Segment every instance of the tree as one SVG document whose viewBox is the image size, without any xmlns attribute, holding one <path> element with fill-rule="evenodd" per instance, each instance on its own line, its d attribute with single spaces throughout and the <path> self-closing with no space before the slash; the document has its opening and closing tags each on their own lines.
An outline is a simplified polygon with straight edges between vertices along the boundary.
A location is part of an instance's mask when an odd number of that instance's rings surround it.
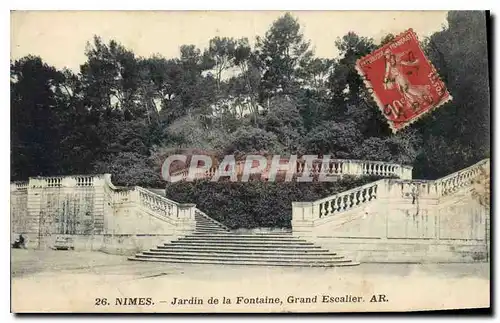
<svg viewBox="0 0 500 323">
<path fill-rule="evenodd" d="M 327 90 L 327 85 L 328 77 L 332 71 L 335 65 L 335 60 L 331 59 L 313 58 L 306 67 L 305 72 L 307 76 L 305 86 L 311 89 L 313 89 L 321 93 Z"/>
<path fill-rule="evenodd" d="M 296 153 L 300 146 L 303 133 L 304 133 L 303 121 L 294 101 L 281 97 L 276 97 L 272 99 L 270 104 L 271 108 L 263 119 L 264 125 L 264 129 L 269 132 L 276 134 L 278 139 L 288 152 L 292 153 Z"/>
<path fill-rule="evenodd" d="M 54 174 L 61 174 L 65 170 L 61 167 L 65 151 L 61 149 L 60 144 L 66 142 L 64 138 L 68 135 L 67 128 L 62 125 L 68 119 L 69 111 L 70 94 L 62 89 L 71 85 L 65 84 L 66 80 L 65 74 L 46 64 L 39 57 L 28 56 L 10 63 L 11 84 L 10 82 L 11 99 L 11 173 L 12 179 L 25 179 L 30 176 Z"/>
<path fill-rule="evenodd" d="M 212 38 L 209 42 L 209 47 L 204 51 L 204 56 L 207 61 L 209 65 L 214 65 L 213 69 L 215 72 L 215 78 L 217 90 L 218 94 L 220 94 L 221 88 L 222 74 L 227 70 L 233 67 L 235 63 L 235 52 L 237 43 L 234 39 L 226 37 L 217 37 Z"/>
<path fill-rule="evenodd" d="M 202 72 L 212 69 L 213 65 L 202 55 L 200 50 L 193 45 L 182 45 L 180 48 L 180 64 L 182 68 L 182 77 L 179 85 L 180 91 L 180 103 L 186 114 L 194 113 L 211 114 L 210 105 L 216 101 L 216 81 L 212 76 L 203 77 Z"/>
<path fill-rule="evenodd" d="M 456 12 L 450 11 L 448 15 L 448 28 L 434 34 L 424 42 L 429 59 L 435 66 L 453 97 L 452 101 L 441 107 L 415 124 L 423 137 L 424 146 L 415 166 L 415 175 L 426 178 L 433 178 L 445 175 L 472 164 L 483 158 L 490 156 L 490 115 L 487 41 L 485 12 Z"/>
<path fill-rule="evenodd" d="M 330 116 L 337 120 L 350 119 L 348 112 L 348 107 L 353 107 L 361 110 L 356 117 L 357 122 L 362 124 L 368 119 L 372 117 L 375 112 L 378 112 L 377 108 L 370 96 L 366 91 L 363 81 L 355 69 L 356 60 L 374 51 L 375 47 L 372 39 L 359 36 L 353 32 L 349 32 L 348 34 L 336 40 L 335 45 L 339 51 L 341 57 L 335 65 L 335 68 L 329 77 L 328 84 L 332 94 L 332 102 L 330 111 Z M 362 116 L 362 119 L 357 119 Z"/>
<path fill-rule="evenodd" d="M 238 39 L 234 54 L 234 65 L 240 69 L 240 74 L 236 77 L 231 78 L 229 81 L 229 94 L 235 96 L 239 102 L 245 102 L 245 104 L 248 108 L 255 124 L 257 123 L 257 115 L 259 111 L 258 97 L 261 78 L 261 72 L 259 68 L 259 64 L 257 54 L 253 53 L 247 38 Z"/>
<path fill-rule="evenodd" d="M 140 117 L 144 116 L 146 108 L 139 104 L 139 69 L 134 53 L 127 49 L 116 41 L 112 40 L 107 44 L 103 43 L 102 39 L 98 36 L 94 36 L 93 44 L 87 43 L 85 53 L 88 61 L 81 66 L 82 81 L 86 92 L 87 104 L 93 109 L 99 110 L 106 109 L 117 109 L 132 115 Z"/>
<path fill-rule="evenodd" d="M 278 154 L 282 152 L 283 148 L 275 134 L 261 129 L 250 127 L 242 127 L 233 133 L 231 142 L 225 147 L 224 152 L 226 154 L 248 154 L 271 153 Z"/>
<path fill-rule="evenodd" d="M 169 137 L 173 138 L 179 148 L 192 148 L 207 149 L 211 148 L 210 144 L 207 140 L 207 130 L 203 128 L 199 119 L 194 116 L 185 116 L 176 120 L 171 124 L 170 124 L 166 130 Z"/>
<path fill-rule="evenodd" d="M 131 152 L 118 152 L 118 153 L 111 155 L 107 160 L 95 162 L 95 172 L 100 173 L 109 173 L 113 175 L 113 181 L 116 185 L 129 186 L 141 185 L 149 187 L 162 187 L 164 184 L 161 178 L 161 173 L 155 172 L 155 169 L 150 160 L 146 158 L 142 154 Z"/>
<path fill-rule="evenodd" d="M 305 41 L 303 35 L 300 31 L 300 26 L 297 19 L 287 12 L 285 15 L 277 19 L 266 33 L 264 38 L 257 37 L 256 54 L 258 56 L 263 72 L 263 78 L 261 84 L 261 98 L 265 99 L 269 98 L 278 93 L 286 95 L 294 95 L 306 77 L 305 69 L 312 58 L 313 53 L 309 48 L 309 42 Z"/>
<path fill-rule="evenodd" d="M 304 139 L 305 154 L 310 154 L 329 155 L 335 158 L 353 158 L 352 150 L 358 146 L 361 136 L 354 122 L 347 122 L 343 123 L 331 121 L 325 121 L 310 131 Z"/>
<path fill-rule="evenodd" d="M 387 137 L 370 137 L 366 139 L 360 144 L 353 149 L 353 156 L 357 159 L 393 162 L 411 166 L 414 162 L 419 152 L 418 148 L 421 144 L 418 139 L 420 138 L 414 134 L 415 131 L 411 129 L 406 129 L 394 135 Z"/>
<path fill-rule="evenodd" d="M 392 42 L 395 38 L 395 36 L 391 33 L 387 34 L 386 36 L 382 37 L 380 44 L 379 48 L 380 47 L 381 47 L 387 44 L 388 43 Z"/>
</svg>

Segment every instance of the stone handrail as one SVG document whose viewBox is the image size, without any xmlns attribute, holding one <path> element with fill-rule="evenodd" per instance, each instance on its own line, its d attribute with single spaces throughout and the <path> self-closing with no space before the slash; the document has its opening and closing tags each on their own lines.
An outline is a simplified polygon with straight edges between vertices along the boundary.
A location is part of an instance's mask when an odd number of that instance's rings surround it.
<svg viewBox="0 0 500 323">
<path fill-rule="evenodd" d="M 357 176 L 364 175 L 368 176 L 371 175 L 386 176 L 388 177 L 393 176 L 398 178 L 411 179 L 412 167 L 395 163 L 378 161 L 356 160 L 331 159 L 326 163 L 319 159 L 313 160 L 311 172 L 315 175 L 323 174 L 330 175 L 350 175 Z M 298 160 L 297 173 L 303 173 L 306 164 L 304 160 Z"/>
<path fill-rule="evenodd" d="M 481 168 L 485 167 L 489 167 L 490 159 L 485 159 L 471 166 L 439 179 L 435 180 L 415 180 L 393 179 L 384 179 L 377 181 L 312 202 L 292 202 L 292 221 L 315 220 L 329 216 L 334 216 L 379 199 L 380 196 L 387 200 L 382 203 L 388 203 L 389 199 L 393 201 L 404 199 L 409 199 L 413 200 L 417 197 L 425 199 L 433 199 L 438 200 L 454 193 L 465 187 L 471 186 L 475 178 L 481 174 Z"/>
<path fill-rule="evenodd" d="M 113 204 L 128 203 L 134 204 L 141 208 L 151 212 L 159 218 L 162 218 L 170 222 L 175 220 L 184 214 L 179 211 L 179 203 L 168 199 L 167 198 L 152 192 L 139 186 L 136 186 L 132 188 L 122 189 L 117 188 L 111 181 L 111 177 L 109 173 L 104 175 L 105 185 L 111 192 L 110 198 Z"/>
<path fill-rule="evenodd" d="M 165 197 L 138 186 L 133 189 L 139 194 L 139 203 L 140 207 L 147 209 L 155 214 L 170 220 L 179 221 L 195 221 L 195 215 L 200 215 L 216 223 L 226 230 L 230 230 L 228 227 L 217 221 L 195 207 L 195 204 L 184 204 L 176 202 Z"/>
<path fill-rule="evenodd" d="M 15 191 L 19 191 L 26 192 L 29 186 L 29 182 L 25 181 L 17 181 L 11 183 L 11 192 Z"/>
<path fill-rule="evenodd" d="M 30 178 L 29 185 L 33 187 L 50 187 L 54 188 L 67 187 L 91 187 L 96 185 L 96 182 L 102 179 L 102 175 L 73 175 L 71 176 L 58 176 L 42 177 L 38 177 Z"/>
<path fill-rule="evenodd" d="M 193 220 L 196 213 L 218 224 L 225 229 L 229 230 L 226 226 L 210 217 L 200 210 L 196 208 L 194 204 L 184 204 L 176 202 L 156 193 L 138 186 L 127 190 L 122 190 L 118 189 L 111 183 L 110 176 L 106 176 L 106 181 L 109 186 L 114 192 L 114 202 L 117 203 L 128 201 L 135 203 L 140 207 L 149 211 L 156 215 L 157 217 L 162 218 L 170 222 L 180 220 Z M 133 194 L 136 194 L 134 199 Z"/>
<path fill-rule="evenodd" d="M 307 169 L 313 175 L 325 174 L 326 175 L 337 175 L 368 176 L 373 175 L 391 177 L 391 176 L 403 179 L 412 179 L 412 166 L 409 166 L 395 163 L 378 161 L 355 160 L 331 159 L 327 162 L 323 162 L 322 158 L 312 161 L 312 167 L 307 167 L 305 159 L 298 159 L 294 174 L 301 174 Z M 196 175 L 196 179 L 205 178 L 210 178 L 219 172 L 218 167 L 213 167 Z M 176 176 L 181 175 L 183 181 L 187 178 L 189 169 L 187 168 L 172 173 L 171 176 Z M 241 174 L 245 165 L 245 161 L 237 161 L 235 165 L 237 174 Z M 268 168 L 262 173 L 267 173 L 270 167 L 270 163 L 268 163 Z"/>
<path fill-rule="evenodd" d="M 143 208 L 147 209 L 152 212 L 166 218 L 173 219 L 179 218 L 179 203 L 170 200 L 160 195 L 154 193 L 141 187 L 137 186 L 133 189 L 138 193 L 138 205 Z"/>
<path fill-rule="evenodd" d="M 202 173 L 197 173 L 196 175 L 196 179 L 210 178 L 214 176 L 214 175 L 218 173 L 218 168 L 216 167 L 210 167 L 210 168 L 206 170 Z M 179 170 L 172 173 L 171 176 L 175 176 L 182 175 L 182 180 L 184 180 L 188 177 L 189 169 L 190 168 L 184 168 L 186 169 Z M 236 163 L 236 168 L 238 169 L 244 165 L 244 162 L 240 161 L 239 161 L 237 162 Z"/>
<path fill-rule="evenodd" d="M 422 198 L 440 199 L 453 194 L 463 188 L 471 186 L 473 182 L 481 173 L 481 169 L 485 167 L 489 167 L 490 159 L 484 159 L 466 168 L 441 178 L 434 180 L 406 180 L 396 179 L 388 180 L 387 191 L 388 189 L 387 195 L 394 197 L 400 197 L 407 198 L 415 196 Z"/>
<path fill-rule="evenodd" d="M 448 195 L 453 193 L 460 188 L 466 186 L 470 184 L 471 180 L 481 174 L 481 168 L 490 166 L 490 159 L 485 159 L 471 166 L 437 180 L 435 182 L 438 188 L 438 192 L 443 196 Z"/>
<path fill-rule="evenodd" d="M 373 182 L 332 196 L 313 202 L 313 207 L 317 208 L 319 219 L 328 216 L 332 216 L 338 213 L 344 212 L 363 205 L 377 199 L 377 191 L 380 184 L 383 180 Z"/>
</svg>

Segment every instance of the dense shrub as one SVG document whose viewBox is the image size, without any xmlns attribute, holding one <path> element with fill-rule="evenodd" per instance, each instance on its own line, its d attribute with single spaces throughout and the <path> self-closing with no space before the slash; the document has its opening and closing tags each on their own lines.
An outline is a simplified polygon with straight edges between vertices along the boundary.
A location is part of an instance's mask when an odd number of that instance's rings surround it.
<svg viewBox="0 0 500 323">
<path fill-rule="evenodd" d="M 166 188 L 166 196 L 170 199 L 182 203 L 195 203 L 197 207 L 205 212 L 210 216 L 231 228 L 242 228 L 273 227 L 286 228 L 291 226 L 292 206 L 292 201 L 313 201 L 356 187 L 377 180 L 379 177 L 349 178 L 333 182 L 267 182 L 261 181 L 239 182 L 232 182 L 226 181 L 212 182 L 208 180 L 200 180 L 192 182 L 185 182 L 169 183 Z"/>
</svg>

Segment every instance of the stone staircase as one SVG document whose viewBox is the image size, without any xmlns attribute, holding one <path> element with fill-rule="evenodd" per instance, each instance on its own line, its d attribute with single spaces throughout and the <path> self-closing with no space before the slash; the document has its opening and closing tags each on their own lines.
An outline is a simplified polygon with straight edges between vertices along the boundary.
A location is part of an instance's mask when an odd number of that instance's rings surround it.
<svg viewBox="0 0 500 323">
<path fill-rule="evenodd" d="M 235 265 L 286 266 L 323 267 L 352 266 L 360 264 L 339 255 L 305 240 L 294 236 L 290 233 L 275 233 L 241 234 L 232 232 L 222 225 L 200 214 L 196 214 L 196 228 L 193 233 L 177 240 L 137 254 L 128 260 L 174 263 L 212 264 Z"/>
</svg>

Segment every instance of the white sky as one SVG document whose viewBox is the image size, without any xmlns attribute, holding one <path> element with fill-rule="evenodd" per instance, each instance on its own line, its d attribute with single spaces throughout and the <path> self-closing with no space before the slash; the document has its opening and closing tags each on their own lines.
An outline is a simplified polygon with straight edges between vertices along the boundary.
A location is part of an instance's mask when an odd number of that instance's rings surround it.
<svg viewBox="0 0 500 323">
<path fill-rule="evenodd" d="M 106 41 L 114 39 L 133 51 L 136 55 L 147 57 L 157 53 L 168 58 L 179 56 L 179 46 L 185 44 L 193 44 L 202 49 L 207 46 L 209 39 L 215 36 L 224 36 L 238 38 L 247 37 L 252 44 L 257 35 L 263 36 L 273 21 L 285 13 L 276 11 L 148 11 L 17 11 L 11 13 L 11 59 L 16 59 L 29 54 L 40 56 L 45 62 L 58 68 L 67 67 L 79 72 L 79 65 L 85 61 L 84 51 L 86 42 L 91 40 L 94 34 L 101 36 Z M 397 34 L 411 27 L 421 37 L 428 36 L 446 26 L 446 11 L 437 11 L 292 11 L 293 15 L 298 18 L 306 38 L 310 40 L 317 57 L 335 57 L 337 53 L 334 44 L 335 40 L 352 30 L 361 36 L 372 37 L 378 42 L 387 33 Z"/>
</svg>

